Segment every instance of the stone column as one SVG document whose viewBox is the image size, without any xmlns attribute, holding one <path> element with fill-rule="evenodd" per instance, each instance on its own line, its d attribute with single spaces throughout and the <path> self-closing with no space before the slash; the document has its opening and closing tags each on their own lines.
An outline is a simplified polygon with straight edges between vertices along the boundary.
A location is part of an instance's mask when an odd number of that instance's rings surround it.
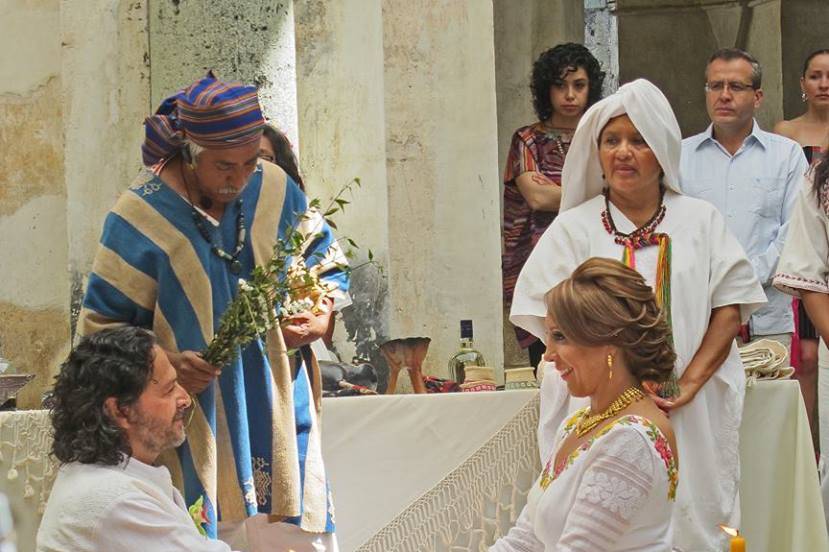
<svg viewBox="0 0 829 552">
<path fill-rule="evenodd" d="M 68 260 L 66 233 L 66 188 L 64 180 L 64 144 L 63 127 L 64 107 L 61 97 L 60 0 L 33 3 L 22 0 L 10 0 L 4 3 L 0 35 L 0 48 L 5 54 L 0 61 L 0 167 L 0 260 L 2 283 L 0 287 L 0 354 L 10 360 L 14 371 L 36 374 L 36 378 L 18 397 L 18 407 L 38 408 L 42 390 L 51 384 L 53 370 L 65 352 L 70 330 Z"/>
<path fill-rule="evenodd" d="M 364 0 L 347 4 L 322 0 L 307 0 L 296 4 L 297 97 L 299 117 L 299 151 L 300 165 L 308 195 L 326 200 L 357 176 L 362 184 L 345 198 L 353 203 L 335 217 L 339 236 L 355 239 L 360 247 L 351 261 L 353 267 L 365 264 L 370 249 L 381 272 L 374 266 L 357 267 L 352 275 L 351 292 L 354 304 L 338 317 L 334 342 L 338 353 L 346 361 L 357 355 L 369 359 L 377 368 L 386 365 L 379 352 L 379 345 L 387 339 L 390 314 L 388 296 L 389 208 L 386 172 L 383 55 L 383 27 L 380 0 Z M 380 388 L 385 388 L 385 371 L 380 370 Z"/>
<path fill-rule="evenodd" d="M 65 136 L 66 236 L 68 244 L 68 266 L 72 289 L 70 296 L 73 332 L 105 216 L 118 197 L 131 183 L 141 166 L 140 146 L 143 140 L 143 121 L 150 110 L 150 65 L 147 29 L 147 9 L 145 4 L 120 2 L 114 9 L 110 0 L 90 0 L 81 3 L 71 0 L 63 0 L 61 9 L 62 87 L 64 106 L 63 132 Z"/>
<path fill-rule="evenodd" d="M 433 339 L 426 365 L 429 373 L 447 376 L 446 360 L 458 347 L 460 319 L 474 320 L 476 346 L 482 351 L 489 365 L 500 369 L 503 361 L 499 232 L 500 224 L 493 16 L 491 5 L 467 0 L 382 0 L 384 63 L 386 161 L 388 186 L 389 298 L 391 305 L 390 336 L 399 337 L 428 335 Z"/>
<path fill-rule="evenodd" d="M 603 97 L 612 94 L 618 88 L 620 73 L 619 46 L 619 25 L 616 14 L 617 0 L 584 0 L 584 20 L 585 24 L 584 43 L 599 61 L 602 68 L 606 73 L 603 85 Z"/>
<path fill-rule="evenodd" d="M 239 2 L 235 0 L 215 0 L 210 2 L 154 2 L 150 4 L 150 41 L 153 109 L 168 95 L 200 78 L 210 69 L 214 69 L 218 77 L 225 80 L 236 80 L 257 85 L 265 116 L 284 131 L 295 144 L 297 137 L 294 29 L 292 0 Z"/>
</svg>

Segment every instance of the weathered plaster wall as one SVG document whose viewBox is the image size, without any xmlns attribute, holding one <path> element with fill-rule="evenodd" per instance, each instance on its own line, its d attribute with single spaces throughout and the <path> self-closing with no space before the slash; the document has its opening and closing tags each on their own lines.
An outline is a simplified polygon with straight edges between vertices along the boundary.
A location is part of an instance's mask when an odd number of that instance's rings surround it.
<svg viewBox="0 0 829 552">
<path fill-rule="evenodd" d="M 9 0 L 4 4 L 0 45 L 4 51 L 18 53 L 0 58 L 0 163 L 4 168 L 0 190 L 0 254 L 5 261 L 2 266 L 3 284 L 0 288 L 0 346 L 16 370 L 35 373 L 38 377 L 19 397 L 20 407 L 39 407 L 41 392 L 52 385 L 52 378 L 69 347 L 71 331 L 85 276 L 91 265 L 103 217 L 138 168 L 141 123 L 149 105 L 149 82 L 145 6 L 142 2 L 46 0 L 31 2 Z"/>
<path fill-rule="evenodd" d="M 616 14 L 616 2 L 612 0 L 584 0 L 584 44 L 593 54 L 597 58 L 605 73 L 603 84 L 603 97 L 615 92 L 620 83 L 619 28 L 619 21 Z"/>
<path fill-rule="evenodd" d="M 286 132 L 292 141 L 296 143 L 297 131 L 293 5 L 292 0 L 256 0 L 244 2 L 233 0 L 217 0 L 210 2 L 184 2 L 180 0 L 159 0 L 150 4 L 150 39 L 152 86 L 152 106 L 157 106 L 164 98 L 201 77 L 212 67 L 219 78 L 254 83 L 259 86 L 260 98 L 266 117 Z"/>
<path fill-rule="evenodd" d="M 360 177 L 361 186 L 347 199 L 353 203 L 336 216 L 340 237 L 351 236 L 361 246 L 351 264 L 357 266 L 366 262 L 368 250 L 372 250 L 377 263 L 387 271 L 389 211 L 386 174 L 383 57 L 383 30 L 380 0 L 366 0 L 347 4 L 322 0 L 306 0 L 295 5 L 300 167 L 310 197 L 329 198 L 354 177 Z M 336 326 L 335 345 L 342 358 L 349 361 L 356 354 L 369 358 L 376 367 L 386 366 L 377 348 L 388 336 L 389 310 L 387 277 L 373 266 L 365 266 L 353 272 L 351 292 L 354 304 L 343 312 Z M 381 387 L 385 387 L 385 372 L 381 370 Z"/>
<path fill-rule="evenodd" d="M 790 119 L 800 115 L 805 109 L 801 96 L 799 84 L 803 63 L 808 55 L 815 50 L 829 48 L 829 36 L 826 31 L 829 27 L 829 4 L 824 0 L 798 0 L 781 3 L 782 48 L 783 54 L 782 69 L 784 108 L 785 119 Z"/>
<path fill-rule="evenodd" d="M 0 31 L 0 50 L 7 53 L 0 57 L 0 167 L 0 260 L 0 354 L 8 358 L 16 371 L 34 373 L 38 376 L 18 397 L 19 406 L 30 407 L 38 405 L 41 388 L 51 380 L 51 370 L 65 350 L 69 335 L 69 280 L 67 270 L 67 257 L 64 171 L 63 107 L 61 98 L 60 33 L 60 0 L 38 1 L 8 0 L 4 3 Z"/>
<path fill-rule="evenodd" d="M 648 78 L 663 89 L 674 109 L 685 136 L 702 131 L 710 122 L 705 109 L 704 84 L 704 71 L 708 57 L 718 48 L 736 46 L 746 49 L 756 56 L 763 67 L 765 100 L 757 115 L 758 123 L 769 130 L 782 115 L 780 0 L 761 0 L 748 3 L 713 0 L 617 0 L 617 11 L 619 42 L 620 82 L 626 82 L 639 77 Z"/>
<path fill-rule="evenodd" d="M 109 0 L 89 0 L 82 2 L 63 0 L 61 12 L 62 72 L 62 89 L 65 112 L 64 118 L 67 233 L 69 257 L 68 267 L 72 285 L 71 300 L 73 330 L 86 280 L 91 267 L 105 216 L 121 192 L 128 187 L 141 165 L 140 145 L 143 139 L 143 120 L 150 111 L 150 78 L 146 2 L 118 2 L 114 4 Z"/>
<path fill-rule="evenodd" d="M 513 133 L 518 128 L 535 121 L 536 117 L 532 105 L 532 95 L 530 89 L 532 66 L 539 54 L 557 44 L 565 42 L 584 42 L 584 22 L 582 0 L 497 0 L 493 2 L 494 18 L 495 66 L 498 134 L 498 175 L 504 175 L 506 159 Z M 510 366 L 528 366 L 527 353 L 518 346 L 513 329 L 505 311 L 503 324 L 505 365 Z M 503 185 L 499 177 L 499 193 L 502 197 Z"/>
<path fill-rule="evenodd" d="M 458 347 L 458 320 L 468 318 L 474 320 L 476 343 L 491 366 L 500 368 L 503 360 L 499 231 L 500 222 L 493 14 L 491 7 L 475 1 L 384 0 L 382 4 L 385 75 L 385 122 L 389 215 L 389 299 L 392 311 L 389 335 L 396 337 L 427 335 L 433 339 L 427 359 L 428 372 L 446 376 L 446 359 Z"/>
<path fill-rule="evenodd" d="M 783 119 L 782 47 L 781 22 L 781 0 L 764 1 L 752 4 L 744 16 L 750 19 L 744 48 L 757 58 L 763 69 L 763 83 L 764 99 L 760 109 L 756 115 L 757 120 L 761 127 L 770 131 L 776 122 Z"/>
</svg>

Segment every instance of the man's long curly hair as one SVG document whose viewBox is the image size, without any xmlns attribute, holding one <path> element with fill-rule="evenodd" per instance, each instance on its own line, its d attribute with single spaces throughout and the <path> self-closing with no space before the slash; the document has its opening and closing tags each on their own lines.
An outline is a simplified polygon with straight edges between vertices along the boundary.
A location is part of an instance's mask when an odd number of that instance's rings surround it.
<svg viewBox="0 0 829 552">
<path fill-rule="evenodd" d="M 670 377 L 677 359 L 671 341 L 671 331 L 650 287 L 639 273 L 616 260 L 595 257 L 587 260 L 578 267 L 569 278 L 561 282 L 546 294 L 545 302 L 559 329 L 567 339 L 580 345 L 593 347 L 611 345 L 618 347 L 632 376 L 638 381 L 664 382 Z"/>
<path fill-rule="evenodd" d="M 566 76 L 580 68 L 584 69 L 587 74 L 589 83 L 587 107 L 591 106 L 601 98 L 602 87 L 605 74 L 601 69 L 598 61 L 583 45 L 572 43 L 564 43 L 547 50 L 538 57 L 533 66 L 531 81 L 531 89 L 533 97 L 533 106 L 539 121 L 547 121 L 553 114 L 553 108 L 550 96 L 550 88 L 555 84 L 561 84 Z"/>
<path fill-rule="evenodd" d="M 104 404 L 107 398 L 115 397 L 119 408 L 129 407 L 136 402 L 148 384 L 153 372 L 155 336 L 150 332 L 140 328 L 127 326 L 115 329 L 108 329 L 83 338 L 68 356 L 56 378 L 51 416 L 54 433 L 52 455 L 62 463 L 76 462 L 115 465 L 131 455 L 131 448 L 124 432 L 107 413 Z"/>
</svg>

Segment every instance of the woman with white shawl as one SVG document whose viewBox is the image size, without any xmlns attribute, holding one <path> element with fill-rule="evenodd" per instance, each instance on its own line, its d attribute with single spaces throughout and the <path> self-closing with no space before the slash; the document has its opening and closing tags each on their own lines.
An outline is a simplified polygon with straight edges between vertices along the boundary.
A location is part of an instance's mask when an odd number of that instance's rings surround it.
<svg viewBox="0 0 829 552">
<path fill-rule="evenodd" d="M 581 119 L 563 169 L 563 195 L 560 214 L 539 241 L 518 278 L 510 320 L 538 337 L 545 336 L 545 294 L 588 258 L 597 256 L 619 260 L 636 269 L 653 289 L 670 324 L 676 353 L 675 380 L 652 397 L 670 415 L 683 465 L 673 515 L 674 544 L 687 552 L 721 550 L 725 540 L 717 524 L 739 526 L 739 470 L 738 437 L 746 381 L 734 340 L 739 326 L 766 299 L 748 260 L 716 209 L 705 202 L 679 194 L 680 129 L 667 99 L 652 83 L 640 79 L 622 86 L 616 93 L 592 106 Z M 559 373 L 548 365 L 544 371 L 539 436 L 542 464 L 550 454 L 557 429 L 566 415 L 585 405 L 582 401 L 571 399 Z M 512 547 L 509 536 L 492 550 L 534 550 L 519 544 L 523 530 L 545 524 L 543 519 L 528 520 L 525 511 L 515 529 L 516 544 Z M 604 132 L 611 123 L 624 129 L 627 124 L 637 136 L 622 139 Z M 590 551 L 615 550 L 592 544 Z"/>
</svg>

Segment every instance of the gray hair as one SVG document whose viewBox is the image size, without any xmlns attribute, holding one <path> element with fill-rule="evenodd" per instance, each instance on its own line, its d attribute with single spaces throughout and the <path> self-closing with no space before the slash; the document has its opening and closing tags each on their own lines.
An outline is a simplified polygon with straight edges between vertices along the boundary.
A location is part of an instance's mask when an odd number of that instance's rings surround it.
<svg viewBox="0 0 829 552">
<path fill-rule="evenodd" d="M 707 66 L 716 60 L 731 61 L 737 59 L 741 59 L 747 62 L 751 65 L 752 69 L 751 82 L 752 80 L 752 88 L 756 90 L 761 88 L 762 80 L 762 69 L 758 60 L 746 51 L 739 48 L 723 48 L 714 52 L 709 59 L 706 68 L 706 77 L 707 75 Z"/>
<path fill-rule="evenodd" d="M 185 139 L 184 144 L 182 149 L 183 153 L 184 159 L 195 166 L 198 162 L 198 159 L 201 154 L 206 148 L 197 144 L 189 139 Z"/>
</svg>

